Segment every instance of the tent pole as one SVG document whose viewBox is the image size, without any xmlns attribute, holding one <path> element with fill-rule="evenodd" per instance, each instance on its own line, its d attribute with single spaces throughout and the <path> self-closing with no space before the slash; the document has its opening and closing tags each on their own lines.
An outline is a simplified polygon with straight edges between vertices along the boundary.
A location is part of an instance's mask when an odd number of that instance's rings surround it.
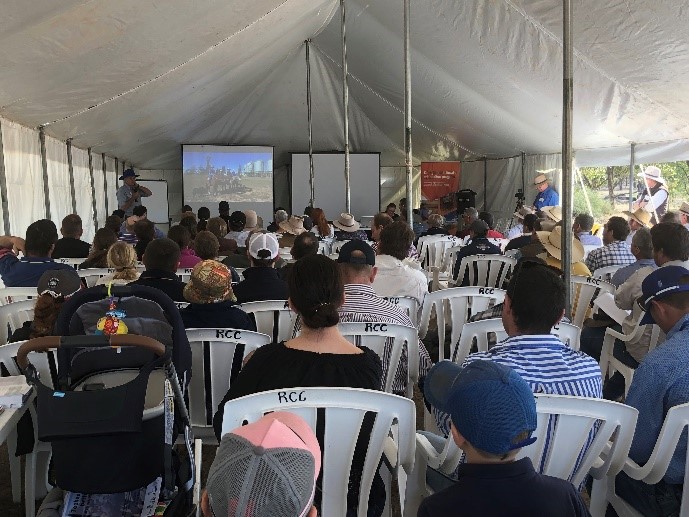
<svg viewBox="0 0 689 517">
<path fill-rule="evenodd" d="M 521 152 L 521 178 L 522 192 L 525 193 L 525 164 L 526 156 L 525 152 Z"/>
<path fill-rule="evenodd" d="M 411 124 L 412 120 L 411 113 L 411 80 L 410 57 L 410 0 L 404 0 L 404 64 L 405 86 L 404 94 L 405 104 L 405 135 L 404 139 L 405 153 L 406 177 L 406 212 L 405 216 L 409 225 L 413 230 L 413 216 L 412 214 L 414 205 L 412 197 L 412 188 L 413 166 Z"/>
<path fill-rule="evenodd" d="M 312 137 L 312 109 L 311 86 L 310 45 L 311 41 L 306 39 L 305 44 L 306 68 L 307 108 L 308 130 L 309 165 L 310 206 L 313 207 L 315 202 L 314 171 Z"/>
<path fill-rule="evenodd" d="M 6 179 L 6 172 L 4 160 L 4 152 L 2 132 L 2 121 L 0 118 L 0 199 L 2 207 L 4 235 L 12 235 L 10 226 L 9 213 Z"/>
<path fill-rule="evenodd" d="M 572 231 L 571 227 L 572 213 L 572 127 L 573 105 L 573 71 L 572 62 L 573 58 L 571 4 L 571 0 L 563 0 L 563 105 L 562 128 L 562 193 L 563 201 L 562 210 L 563 216 L 561 249 L 563 253 L 561 262 L 566 291 L 566 314 L 571 314 L 572 293 L 571 282 L 572 252 Z"/>
<path fill-rule="evenodd" d="M 484 200 L 483 205 L 483 211 L 488 211 L 487 198 L 487 178 L 488 174 L 487 161 L 487 157 L 484 157 L 484 183 L 483 196 Z"/>
<path fill-rule="evenodd" d="M 340 0 L 341 14 L 341 35 L 342 43 L 343 99 L 344 121 L 344 154 L 345 164 L 344 168 L 345 184 L 345 206 L 346 212 L 351 213 L 351 195 L 350 172 L 349 139 L 349 115 L 348 108 L 349 96 L 347 79 L 348 73 L 347 69 L 346 46 L 345 21 L 346 17 L 345 0 Z"/>
<path fill-rule="evenodd" d="M 39 130 L 40 154 L 41 158 L 43 179 L 44 201 L 45 207 L 46 219 L 51 219 L 51 210 L 49 194 L 49 188 L 46 151 L 44 127 L 40 125 Z"/>
<path fill-rule="evenodd" d="M 70 189 L 72 209 L 72 213 L 77 214 L 76 201 L 75 183 L 74 176 L 73 159 L 72 152 L 72 140 L 70 137 L 66 142 L 67 155 L 68 163 L 68 170 L 70 182 Z"/>
<path fill-rule="evenodd" d="M 630 154 L 629 182 L 629 202 L 628 200 L 629 211 L 632 212 L 633 203 L 634 199 L 634 183 L 635 161 L 635 143 L 631 143 Z"/>
<path fill-rule="evenodd" d="M 98 224 L 98 218 L 96 197 L 93 160 L 92 150 L 90 146 L 87 151 L 88 153 L 88 161 L 89 173 L 91 189 L 91 194 L 94 228 L 96 232 L 99 229 Z"/>
</svg>

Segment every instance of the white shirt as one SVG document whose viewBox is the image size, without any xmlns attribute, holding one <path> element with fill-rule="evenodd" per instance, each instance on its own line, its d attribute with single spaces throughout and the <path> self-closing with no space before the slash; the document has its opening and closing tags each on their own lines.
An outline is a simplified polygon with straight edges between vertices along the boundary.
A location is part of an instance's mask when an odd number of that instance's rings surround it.
<svg viewBox="0 0 689 517">
<path fill-rule="evenodd" d="M 376 260 L 377 274 L 372 286 L 378 295 L 383 297 L 406 296 L 415 298 L 421 306 L 428 289 L 428 281 L 424 272 L 414 268 L 389 255 L 377 255 Z"/>
<path fill-rule="evenodd" d="M 664 189 L 660 189 L 654 194 L 643 208 L 646 212 L 653 213 L 656 208 L 661 206 L 668 198 L 668 191 Z M 637 202 L 642 202 L 649 196 L 646 190 L 637 200 Z"/>
<path fill-rule="evenodd" d="M 507 234 L 506 239 L 510 240 L 523 234 L 523 223 L 519 223 L 517 224 L 511 228 Z"/>
<path fill-rule="evenodd" d="M 243 230 L 238 232 L 236 231 L 231 231 L 224 237 L 227 239 L 232 239 L 236 241 L 238 247 L 245 247 L 246 241 L 250 233 L 250 230 Z"/>
</svg>

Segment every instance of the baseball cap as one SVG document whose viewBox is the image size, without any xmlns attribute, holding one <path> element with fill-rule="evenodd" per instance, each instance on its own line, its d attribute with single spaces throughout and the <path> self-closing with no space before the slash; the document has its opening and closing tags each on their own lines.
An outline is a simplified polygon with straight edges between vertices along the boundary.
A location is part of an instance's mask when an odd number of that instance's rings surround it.
<svg viewBox="0 0 689 517">
<path fill-rule="evenodd" d="M 650 311 L 650 302 L 654 300 L 659 300 L 672 294 L 689 291 L 689 270 L 680 266 L 665 266 L 657 269 L 647 276 L 642 283 L 642 295 L 637 302 L 639 306 L 645 313 L 639 324 L 644 325 L 655 323 Z"/>
<path fill-rule="evenodd" d="M 253 258 L 260 259 L 272 259 L 276 258 L 279 252 L 279 246 L 278 242 L 272 234 L 257 233 L 252 235 L 248 245 L 249 253 Z M 259 252 L 265 250 L 269 252 L 269 256 L 259 256 Z"/>
<path fill-rule="evenodd" d="M 358 239 L 354 239 L 346 242 L 340 249 L 337 261 L 339 263 L 364 264 L 375 266 L 375 252 L 368 243 Z M 363 253 L 363 256 L 351 256 L 354 251 L 359 251 Z"/>
<path fill-rule="evenodd" d="M 497 455 L 502 455 L 536 442 L 536 438 L 530 436 L 537 426 L 537 415 L 534 395 L 528 384 L 513 369 L 492 361 L 479 360 L 472 362 L 463 368 L 451 361 L 441 361 L 434 365 L 428 373 L 424 384 L 424 394 L 431 405 L 449 414 L 455 427 L 470 444 L 481 451 Z M 516 440 L 525 431 L 529 432 L 529 437 L 520 441 Z"/>
<path fill-rule="evenodd" d="M 223 436 L 210 469 L 206 485 L 211 508 L 215 516 L 245 516 L 264 517 L 281 515 L 288 516 L 306 516 L 313 504 L 317 478 L 321 467 L 321 453 L 317 438 L 307 423 L 298 415 L 286 412 L 273 412 L 250 424 L 235 429 Z"/>
<path fill-rule="evenodd" d="M 123 180 L 130 177 L 139 177 L 139 175 L 135 174 L 134 170 L 130 168 L 130 169 L 125 170 L 123 174 L 119 179 L 119 180 Z"/>
<path fill-rule="evenodd" d="M 37 285 L 37 291 L 39 295 L 48 294 L 54 298 L 67 297 L 71 296 L 82 288 L 81 279 L 75 269 L 66 269 L 52 270 L 45 271 L 40 278 Z"/>
<path fill-rule="evenodd" d="M 214 260 L 205 260 L 195 265 L 192 271 L 189 282 L 185 285 L 183 293 L 185 299 L 192 303 L 201 304 L 214 303 L 227 300 L 234 300 L 234 294 L 231 286 L 232 278 L 231 271 L 223 264 Z"/>
</svg>

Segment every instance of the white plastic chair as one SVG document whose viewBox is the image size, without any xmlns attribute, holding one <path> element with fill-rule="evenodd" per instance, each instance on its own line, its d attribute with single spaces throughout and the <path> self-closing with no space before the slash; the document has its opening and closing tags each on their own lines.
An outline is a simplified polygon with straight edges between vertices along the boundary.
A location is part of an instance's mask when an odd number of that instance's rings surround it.
<svg viewBox="0 0 689 517">
<path fill-rule="evenodd" d="M 592 274 L 593 278 L 602 280 L 608 282 L 610 282 L 615 272 L 625 266 L 619 265 L 615 265 L 613 266 L 608 266 L 596 269 Z"/>
<path fill-rule="evenodd" d="M 419 255 L 423 269 L 430 272 L 434 268 L 441 268 L 444 260 L 445 252 L 448 248 L 456 246 L 460 240 L 453 236 L 436 235 L 438 236 L 429 236 L 421 237 L 418 242 Z"/>
<path fill-rule="evenodd" d="M 252 351 L 271 342 L 270 336 L 250 331 L 225 328 L 217 329 L 187 329 L 186 333 L 192 350 L 192 375 L 189 387 L 189 412 L 194 438 L 196 472 L 201 473 L 202 455 L 202 444 L 207 443 L 217 443 L 212 426 L 214 413 L 231 384 L 231 372 L 237 345 L 243 345 L 243 360 Z M 197 475 L 197 484 L 194 491 L 194 498 L 197 503 L 200 492 L 200 475 Z"/>
<path fill-rule="evenodd" d="M 375 420 L 369 433 L 368 448 L 362 474 L 357 515 L 367 515 L 368 499 L 372 481 L 384 451 L 398 482 L 398 496 L 405 493 L 406 481 L 414 462 L 415 442 L 414 438 L 415 416 L 415 406 L 412 400 L 387 393 L 362 389 L 339 388 L 289 388 L 257 393 L 229 401 L 225 406 L 222 431 L 223 435 L 246 422 L 254 422 L 267 413 L 275 411 L 289 411 L 299 415 L 315 430 L 319 419 L 318 410 L 323 408 L 322 479 L 322 493 L 321 514 L 330 517 L 344 516 L 346 512 L 347 489 L 354 448 L 361 429 L 364 416 L 367 412 L 375 413 Z M 403 515 L 405 502 L 403 497 L 399 497 Z M 395 439 L 390 440 L 391 428 Z"/>
<path fill-rule="evenodd" d="M 23 326 L 23 322 L 32 321 L 34 317 L 34 312 L 35 300 L 23 300 L 0 306 L 0 344 L 6 344 L 13 331 Z"/>
<path fill-rule="evenodd" d="M 176 272 L 177 277 L 183 282 L 187 283 L 190 279 L 193 268 L 178 268 Z"/>
<path fill-rule="evenodd" d="M 384 368 L 384 391 L 392 394 L 392 385 L 401 361 L 403 349 L 406 345 L 407 353 L 407 369 L 406 392 L 407 397 L 411 398 L 413 394 L 413 385 L 419 381 L 419 347 L 418 332 L 416 328 L 392 323 L 367 323 L 351 322 L 349 323 L 339 323 L 338 328 L 343 336 L 358 346 L 366 346 L 375 352 L 380 358 Z"/>
<path fill-rule="evenodd" d="M 535 394 L 538 417 L 537 429 L 534 434 L 536 442 L 520 450 L 516 458 L 529 457 L 537 470 L 544 474 L 568 480 L 577 488 L 589 473 L 596 479 L 604 480 L 608 476 L 614 476 L 621 471 L 630 448 L 638 416 L 638 410 L 622 404 L 600 399 L 555 395 Z M 446 439 L 426 433 L 417 433 L 417 443 L 415 467 L 408 484 L 407 505 L 408 512 L 416 511 L 422 499 L 433 490 L 426 483 L 426 471 L 429 466 L 449 476 L 454 472 L 461 458 L 462 452 L 450 437 Z M 605 490 L 594 487 L 591 497 L 591 515 L 603 517 L 605 513 Z M 591 431 L 596 428 L 594 439 L 589 443 Z"/>
<path fill-rule="evenodd" d="M 241 305 L 242 310 L 246 312 L 254 315 L 258 333 L 268 334 L 275 342 L 285 341 L 291 339 L 293 335 L 296 318 L 296 313 L 291 311 L 286 300 L 268 300 L 264 301 L 247 302 Z"/>
<path fill-rule="evenodd" d="M 93 287 L 99 279 L 105 276 L 114 272 L 115 270 L 111 268 L 88 268 L 86 269 L 81 269 L 77 271 L 79 277 L 83 279 L 86 283 L 87 287 Z"/>
<path fill-rule="evenodd" d="M 469 321 L 469 316 L 486 310 L 490 306 L 504 301 L 505 291 L 501 289 L 481 287 L 458 287 L 439 290 L 427 294 L 423 303 L 419 329 L 419 335 L 422 339 L 427 333 L 433 309 L 435 310 L 439 340 L 439 360 L 445 359 L 445 321 L 449 317 L 451 324 L 451 343 L 453 347 L 459 340 L 463 325 Z"/>
<path fill-rule="evenodd" d="M 331 251 L 331 242 L 325 240 L 321 240 L 318 244 L 318 249 L 317 253 L 320 254 L 326 255 L 330 255 Z"/>
<path fill-rule="evenodd" d="M 623 376 L 625 383 L 625 397 L 626 397 L 634 375 L 635 369 L 625 364 L 614 356 L 614 348 L 615 340 L 619 340 L 626 343 L 640 339 L 647 327 L 646 325 L 640 326 L 638 322 L 632 333 L 627 335 L 617 331 L 609 327 L 606 330 L 600 357 L 600 364 L 602 376 L 605 380 L 606 374 L 611 378 L 616 370 Z M 656 325 L 652 325 L 649 346 L 649 352 L 656 347 L 660 336 L 660 328 Z M 643 315 L 639 316 L 639 322 Z"/>
<path fill-rule="evenodd" d="M 632 478 L 650 485 L 658 483 L 665 475 L 669 464 L 682 436 L 689 424 L 689 402 L 669 409 L 654 448 L 647 462 L 641 467 L 628 457 L 623 466 L 624 472 Z M 605 479 L 594 479 L 593 493 L 602 490 L 607 490 L 607 500 L 621 517 L 642 517 L 642 514 L 637 511 L 615 493 L 615 477 L 617 472 L 611 471 Z M 683 495 L 679 515 L 684 516 L 689 515 L 689 476 L 684 476 Z"/>
<path fill-rule="evenodd" d="M 575 350 L 580 350 L 580 344 L 581 328 L 569 323 L 561 322 L 551 330 L 551 334 L 557 335 L 559 339 L 569 346 L 571 348 Z"/>
<path fill-rule="evenodd" d="M 597 245 L 583 245 L 584 251 L 584 260 L 586 259 L 589 253 L 595 249 L 602 247 L 602 244 L 601 246 Z"/>
<path fill-rule="evenodd" d="M 456 285 L 460 285 L 468 272 L 468 280 L 470 286 L 501 288 L 504 284 L 505 280 L 509 274 L 516 265 L 517 261 L 513 258 L 500 255 L 473 255 L 462 258 L 457 277 L 453 279 Z"/>
<path fill-rule="evenodd" d="M 406 311 L 412 321 L 414 325 L 418 326 L 419 316 L 419 305 L 418 301 L 414 298 L 410 297 L 384 297 L 387 301 L 394 305 L 396 305 Z"/>
<path fill-rule="evenodd" d="M 54 259 L 55 262 L 64 264 L 68 264 L 72 266 L 76 269 L 77 269 L 78 265 L 79 265 L 87 259 L 85 258 L 57 258 L 59 259 Z"/>
<path fill-rule="evenodd" d="M 10 303 L 23 300 L 38 298 L 37 287 L 5 287 L 0 289 L 0 305 L 4 305 Z"/>
<path fill-rule="evenodd" d="M 488 238 L 489 242 L 499 247 L 501 251 L 504 251 L 504 247 L 506 246 L 509 241 L 509 239 L 499 238 Z"/>
<path fill-rule="evenodd" d="M 615 287 L 608 282 L 590 277 L 575 275 L 571 275 L 571 291 L 573 294 L 572 308 L 573 312 L 570 319 L 575 326 L 581 328 L 591 306 L 592 300 L 602 292 L 608 292 L 614 296 L 615 291 Z"/>
</svg>

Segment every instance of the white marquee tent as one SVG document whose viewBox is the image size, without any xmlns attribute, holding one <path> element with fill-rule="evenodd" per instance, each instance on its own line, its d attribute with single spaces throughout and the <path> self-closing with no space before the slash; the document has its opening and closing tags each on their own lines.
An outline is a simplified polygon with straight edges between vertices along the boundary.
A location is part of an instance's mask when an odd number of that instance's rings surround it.
<svg viewBox="0 0 689 517">
<path fill-rule="evenodd" d="M 305 39 L 311 39 L 314 151 L 343 150 L 343 124 L 339 0 L 205 0 L 201 1 L 5 0 L 0 19 L 0 125 L 1 130 L 0 190 L 4 231 L 22 234 L 28 223 L 46 215 L 57 221 L 75 208 L 88 223 L 86 239 L 115 207 L 116 178 L 126 164 L 169 182 L 171 212 L 182 206 L 180 143 L 224 143 L 275 146 L 275 173 L 285 177 L 291 151 L 307 151 Z M 475 189 L 490 210 L 504 215 L 513 208 L 513 194 L 522 181 L 522 155 L 527 183 L 537 169 L 559 166 L 562 100 L 562 4 L 556 0 L 421 0 L 412 2 L 411 25 L 412 124 L 414 164 L 429 160 L 463 160 L 462 186 Z M 629 164 L 630 143 L 636 143 L 637 163 L 689 159 L 689 103 L 683 102 L 689 81 L 689 11 L 683 3 L 640 0 L 573 0 L 574 82 L 574 146 L 578 165 Z M 401 0 L 346 0 L 350 138 L 351 152 L 380 151 L 383 203 L 400 197 L 404 188 L 404 86 Z M 287 203 L 280 188 L 276 203 Z"/>
</svg>

